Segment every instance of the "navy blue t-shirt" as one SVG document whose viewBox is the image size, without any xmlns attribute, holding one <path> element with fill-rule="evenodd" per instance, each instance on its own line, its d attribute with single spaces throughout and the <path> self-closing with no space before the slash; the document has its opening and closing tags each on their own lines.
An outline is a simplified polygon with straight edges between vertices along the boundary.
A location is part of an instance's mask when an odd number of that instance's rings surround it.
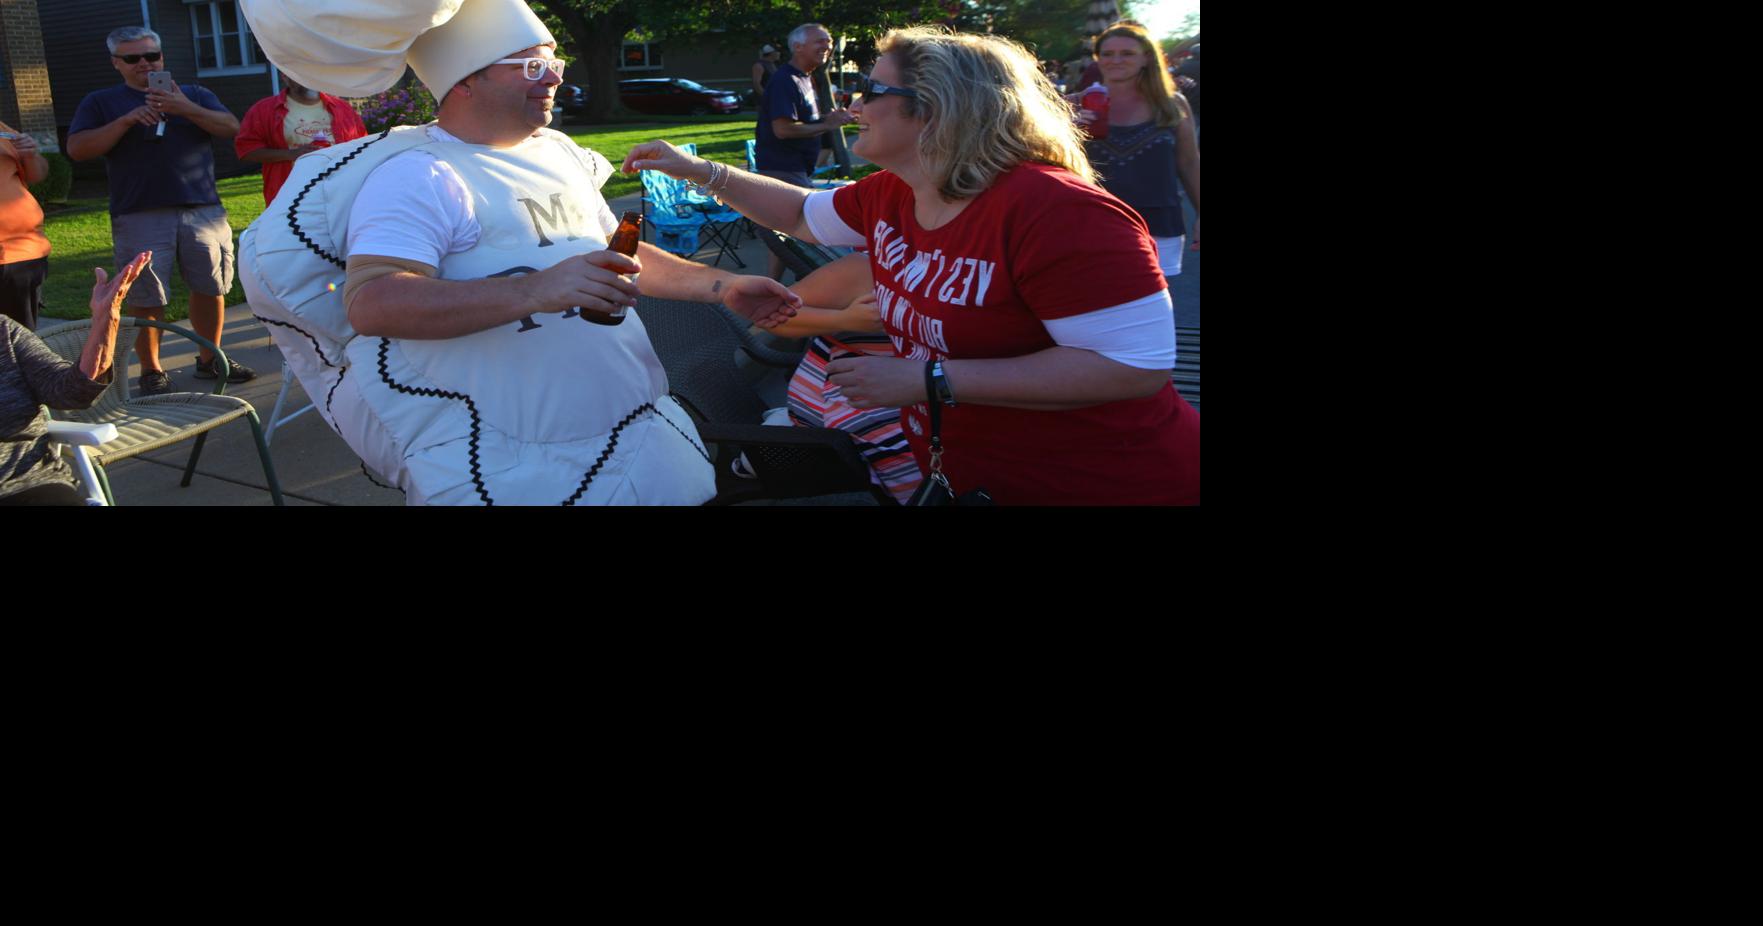
<svg viewBox="0 0 1763 926">
<path fill-rule="evenodd" d="M 169 116 L 163 138 L 155 138 L 153 126 L 131 126 L 117 144 L 105 155 L 110 191 L 110 214 L 118 215 L 158 208 L 218 204 L 211 135 L 185 117 Z M 102 127 L 147 103 L 147 93 L 123 84 L 87 95 L 77 109 L 68 134 Z M 225 107 L 211 91 L 195 84 L 179 84 L 184 95 L 203 108 L 225 112 Z"/>
<path fill-rule="evenodd" d="M 764 108 L 760 111 L 756 131 L 755 162 L 759 170 L 799 171 L 810 175 L 814 171 L 823 139 L 818 135 L 800 139 L 779 139 L 772 130 L 772 121 L 779 117 L 810 124 L 819 123 L 822 119 L 810 76 L 786 61 L 778 69 L 768 86 Z"/>
</svg>

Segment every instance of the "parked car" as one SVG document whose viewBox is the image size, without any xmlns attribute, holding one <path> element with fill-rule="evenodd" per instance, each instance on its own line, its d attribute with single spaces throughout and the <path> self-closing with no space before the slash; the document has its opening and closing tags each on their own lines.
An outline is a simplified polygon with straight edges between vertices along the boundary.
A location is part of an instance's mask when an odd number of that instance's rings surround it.
<svg viewBox="0 0 1763 926">
<path fill-rule="evenodd" d="M 690 80 L 678 78 L 651 78 L 620 81 L 620 100 L 626 107 L 639 112 L 651 114 L 682 114 L 703 115 L 713 113 L 735 113 L 741 109 L 735 91 L 714 90 Z"/>
<path fill-rule="evenodd" d="M 846 108 L 850 106 L 853 95 L 861 91 L 866 81 L 866 76 L 853 72 L 845 72 L 834 80 L 832 90 L 836 104 L 841 107 Z"/>
<path fill-rule="evenodd" d="M 571 84 L 562 84 L 557 89 L 555 99 L 557 105 L 566 116 L 578 116 L 586 111 L 588 97 L 587 92 L 582 86 Z"/>
</svg>

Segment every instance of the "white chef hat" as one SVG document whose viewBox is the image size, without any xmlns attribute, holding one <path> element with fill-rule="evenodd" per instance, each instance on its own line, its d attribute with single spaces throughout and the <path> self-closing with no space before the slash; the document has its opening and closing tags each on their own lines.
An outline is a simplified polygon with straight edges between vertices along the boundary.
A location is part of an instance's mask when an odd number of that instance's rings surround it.
<svg viewBox="0 0 1763 926">
<path fill-rule="evenodd" d="M 239 0 L 252 32 L 272 62 L 302 85 L 341 97 L 369 96 L 392 87 L 410 66 L 438 101 L 462 78 L 498 59 L 533 45 L 555 45 L 555 39 L 525 0 Z"/>
</svg>

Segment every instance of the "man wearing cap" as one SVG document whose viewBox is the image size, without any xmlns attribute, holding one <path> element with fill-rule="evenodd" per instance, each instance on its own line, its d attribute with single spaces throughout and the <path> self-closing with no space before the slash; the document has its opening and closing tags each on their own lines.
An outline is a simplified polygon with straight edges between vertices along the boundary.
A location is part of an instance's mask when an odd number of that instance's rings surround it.
<svg viewBox="0 0 1763 926">
<path fill-rule="evenodd" d="M 400 145 L 368 174 L 348 206 L 343 301 L 355 336 L 344 347 L 348 371 L 324 399 L 340 433 L 374 467 L 397 481 L 411 502 L 435 504 L 697 504 L 714 494 L 714 475 L 691 421 L 667 394 L 666 379 L 633 306 L 639 291 L 662 298 L 721 303 L 765 327 L 789 318 L 801 301 L 774 280 L 733 274 L 675 257 L 643 242 L 635 260 L 605 249 L 617 223 L 598 191 L 614 170 L 604 157 L 547 128 L 562 69 L 553 37 L 522 0 L 245 0 L 245 12 L 271 60 L 306 86 L 348 96 L 396 80 L 407 62 L 441 102 L 438 123 L 347 145 L 333 167 L 309 177 L 297 165 L 288 185 L 321 197 L 321 185 L 356 157 L 371 165 L 375 144 Z M 303 218 L 295 196 L 282 195 L 263 222 Z M 383 56 L 385 38 L 407 35 L 406 50 Z M 382 48 L 351 46 L 371 26 Z"/>
<path fill-rule="evenodd" d="M 758 112 L 764 113 L 766 108 L 767 89 L 772 78 L 778 69 L 779 54 L 777 48 L 770 44 L 764 44 L 759 58 L 754 64 L 751 71 L 751 77 L 756 96 Z"/>
<path fill-rule="evenodd" d="M 66 152 L 75 161 L 106 158 L 112 237 L 117 266 L 123 266 L 140 251 L 152 251 L 155 258 L 128 295 L 129 314 L 162 321 L 170 293 L 167 273 L 178 270 L 189 287 L 189 318 L 196 333 L 218 345 L 221 341 L 225 297 L 234 282 L 233 234 L 216 188 L 212 140 L 233 138 L 240 124 L 211 91 L 196 84 L 173 85 L 169 91 L 149 90 L 149 74 L 164 69 L 159 36 L 149 28 L 129 26 L 116 29 L 106 37 L 111 61 L 124 83 L 86 95 L 75 112 L 67 137 Z M 136 348 L 143 368 L 139 390 L 146 395 L 170 392 L 173 385 L 159 363 L 159 330 L 144 327 L 137 336 Z M 217 377 L 211 350 L 201 347 L 194 375 L 201 380 Z M 234 360 L 228 382 L 239 383 L 255 377 L 255 372 Z"/>
</svg>

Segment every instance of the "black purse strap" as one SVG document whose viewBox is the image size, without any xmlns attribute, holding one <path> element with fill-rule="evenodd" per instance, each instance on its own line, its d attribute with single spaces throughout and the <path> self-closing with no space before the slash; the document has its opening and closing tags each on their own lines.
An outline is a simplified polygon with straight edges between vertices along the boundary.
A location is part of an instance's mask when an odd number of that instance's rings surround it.
<svg viewBox="0 0 1763 926">
<path fill-rule="evenodd" d="M 931 420 L 931 437 L 933 446 L 940 447 L 940 410 L 941 404 L 937 398 L 935 390 L 933 372 L 935 361 L 926 361 L 924 368 L 924 377 L 928 407 Z"/>
<path fill-rule="evenodd" d="M 948 482 L 941 470 L 941 461 L 943 446 L 940 437 L 941 409 L 942 405 L 936 394 L 933 372 L 935 361 L 925 361 L 924 377 L 931 428 L 930 441 L 930 471 L 928 476 L 948 487 Z"/>
</svg>

